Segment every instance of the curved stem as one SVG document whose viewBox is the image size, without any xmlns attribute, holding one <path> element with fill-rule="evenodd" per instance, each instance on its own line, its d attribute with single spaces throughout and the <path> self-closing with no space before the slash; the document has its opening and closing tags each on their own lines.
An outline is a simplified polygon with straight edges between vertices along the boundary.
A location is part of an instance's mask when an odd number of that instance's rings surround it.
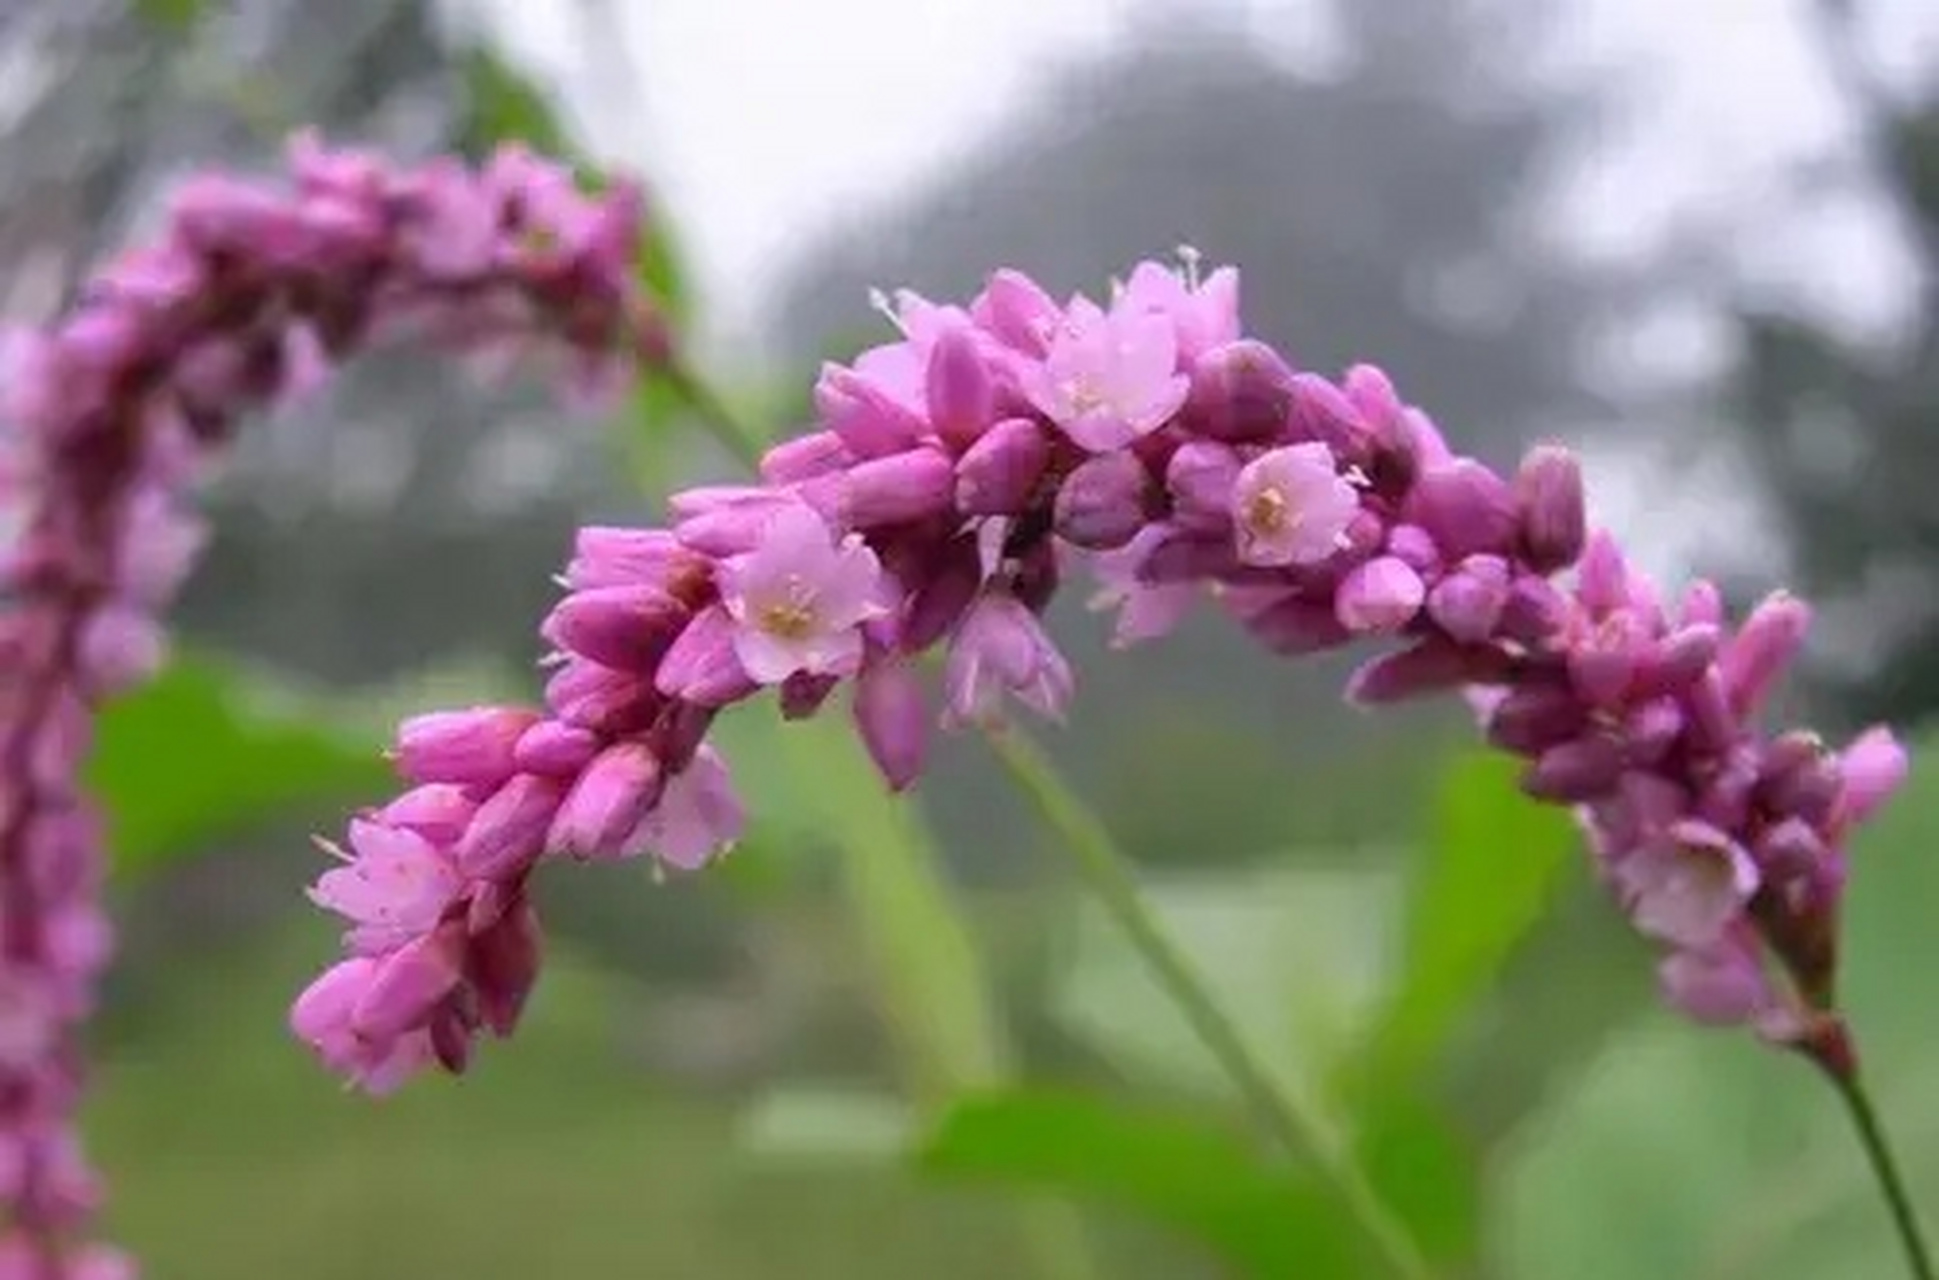
<svg viewBox="0 0 1939 1280">
<path fill-rule="evenodd" d="M 986 734 L 994 752 L 1020 789 L 1028 795 L 1089 889 L 1112 916 L 1151 973 L 1232 1082 L 1257 1121 L 1286 1153 L 1304 1162 L 1326 1180 L 1376 1248 L 1389 1273 L 1404 1280 L 1425 1280 L 1432 1272 L 1406 1229 L 1353 1165 L 1335 1155 L 1324 1120 L 1307 1112 L 1275 1082 L 1230 1017 L 1222 1010 L 1179 946 L 1169 937 L 1143 897 L 1127 858 L 1120 852 L 1102 823 L 1061 783 L 1040 751 L 1013 727 Z"/>
<path fill-rule="evenodd" d="M 718 393 L 690 366 L 677 359 L 660 372 L 677 391 L 706 433 L 737 461 L 752 471 L 757 470 L 766 443 L 754 429 L 741 421 L 728 407 Z"/>
<path fill-rule="evenodd" d="M 1932 1253 L 1924 1237 L 1900 1170 L 1894 1157 L 1871 1099 L 1854 1073 L 1827 1073 L 1845 1104 L 1867 1159 L 1875 1175 L 1888 1206 L 1915 1280 L 1939 1280 L 1939 1270 L 1935 1270 Z"/>
</svg>

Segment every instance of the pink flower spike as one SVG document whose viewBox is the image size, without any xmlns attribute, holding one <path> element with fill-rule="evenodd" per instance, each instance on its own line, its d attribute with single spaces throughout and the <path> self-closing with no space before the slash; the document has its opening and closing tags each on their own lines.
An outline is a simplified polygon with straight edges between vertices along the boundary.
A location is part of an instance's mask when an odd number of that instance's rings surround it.
<svg viewBox="0 0 1939 1280">
<path fill-rule="evenodd" d="M 312 902 L 353 922 L 352 945 L 360 951 L 386 950 L 433 929 L 460 893 L 464 882 L 450 856 L 414 831 L 366 819 L 356 819 L 350 824 L 349 837 L 352 852 L 346 863 L 323 874 L 308 892 Z"/>
<path fill-rule="evenodd" d="M 657 690 L 670 697 L 707 707 L 725 706 L 751 694 L 760 685 L 745 671 L 737 652 L 738 626 L 725 606 L 714 605 L 697 612 L 663 657 L 655 676 Z"/>
<path fill-rule="evenodd" d="M 1136 457 L 1127 452 L 1099 455 L 1086 460 L 1065 476 L 1054 501 L 1054 527 L 1059 535 L 1077 547 L 1101 551 L 1123 546 L 1145 525 L 1152 484 L 1149 475 Z"/>
<path fill-rule="evenodd" d="M 1581 465 L 1571 450 L 1555 445 L 1542 445 L 1528 451 L 1515 477 L 1514 488 L 1521 531 L 1521 546 L 1531 566 L 1539 572 L 1553 572 L 1569 566 L 1581 555 L 1586 539 L 1585 496 Z"/>
<path fill-rule="evenodd" d="M 953 726 L 988 723 L 995 718 L 1003 694 L 1010 694 L 1045 718 L 1061 720 L 1074 686 L 1070 667 L 1033 613 L 1007 591 L 991 591 L 980 596 L 963 620 L 951 641 L 945 668 L 946 722 Z"/>
<path fill-rule="evenodd" d="M 1780 590 L 1761 602 L 1725 646 L 1718 662 L 1731 711 L 1742 717 L 1760 708 L 1776 683 L 1803 647 L 1811 616 L 1810 607 L 1796 597 Z"/>
<path fill-rule="evenodd" d="M 456 989 L 462 977 L 464 939 L 460 925 L 417 938 L 379 959 L 370 980 L 351 1009 L 351 1033 L 368 1042 L 386 1042 L 426 1025 L 435 1009 Z"/>
<path fill-rule="evenodd" d="M 733 645 L 742 666 L 757 684 L 776 685 L 798 671 L 810 674 L 849 675 L 859 666 L 862 650 L 861 624 L 884 613 L 880 562 L 858 534 L 836 540 L 820 516 L 803 504 L 781 510 L 770 521 L 757 549 L 722 565 L 719 575 L 723 601 L 734 626 Z"/>
<path fill-rule="evenodd" d="M 1748 853 L 1722 832 L 1704 823 L 1678 822 L 1667 836 L 1626 855 L 1615 867 L 1616 884 L 1634 926 L 1647 935 L 1683 948 L 1706 948 L 1719 942 L 1758 888 L 1760 875 Z"/>
<path fill-rule="evenodd" d="M 931 425 L 942 442 L 959 451 L 975 441 L 994 419 L 994 389 L 986 361 L 972 331 L 962 327 L 948 327 L 940 333 L 931 347 L 926 370 L 926 404 Z"/>
<path fill-rule="evenodd" d="M 374 983 L 381 962 L 369 957 L 352 957 L 331 967 L 310 984 L 292 1005 L 289 1021 L 292 1032 L 312 1047 L 327 1066 L 373 1094 L 389 1093 L 433 1061 L 428 1036 L 409 1035 L 385 1042 L 373 1042 L 355 1034 L 352 1028 L 353 1012 Z"/>
<path fill-rule="evenodd" d="M 1146 313 L 1103 313 L 1093 306 L 1075 307 L 1053 342 L 1043 364 L 1025 370 L 1024 389 L 1033 403 L 1079 446 L 1095 454 L 1119 450 L 1158 429 L 1180 411 L 1189 389 L 1189 380 L 1177 372 L 1177 342 L 1172 323 L 1163 316 Z"/>
<path fill-rule="evenodd" d="M 1307 443 L 1277 448 L 1257 457 L 1240 471 L 1233 490 L 1232 509 L 1239 558 L 1249 564 L 1271 567 L 1322 562 L 1339 549 L 1347 529 L 1360 507 L 1354 488 L 1336 471 L 1332 452 L 1325 444 Z"/>
<path fill-rule="evenodd" d="M 1049 348 L 1052 338 L 1063 319 L 1062 310 L 1051 296 L 1022 272 L 1003 268 L 990 277 L 983 292 L 972 304 L 971 313 L 975 321 L 1009 347 L 1030 356 L 1041 357 Z"/>
<path fill-rule="evenodd" d="M 745 812 L 734 791 L 727 765 L 711 747 L 701 746 L 685 770 L 667 779 L 658 804 L 651 809 L 622 847 L 624 857 L 650 853 L 663 864 L 691 872 L 729 851 L 739 838 L 745 822 Z"/>
<path fill-rule="evenodd" d="M 1665 1000 L 1698 1023 L 1710 1026 L 1749 1025 L 1769 1018 L 1782 1007 L 1761 964 L 1754 940 L 1734 938 L 1702 949 L 1678 949 L 1663 960 L 1659 968 L 1659 977 Z"/>
<path fill-rule="evenodd" d="M 418 835 L 433 846 L 444 850 L 455 844 L 478 806 L 464 789 L 452 784 L 427 784 L 406 791 L 376 812 L 371 821 L 378 825 L 399 828 Z"/>
<path fill-rule="evenodd" d="M 1126 546 L 1091 557 L 1100 586 L 1088 603 L 1093 612 L 1114 608 L 1119 611 L 1111 642 L 1113 648 L 1123 649 L 1147 640 L 1159 638 L 1172 632 L 1202 595 L 1202 588 L 1194 583 L 1155 585 L 1144 583 L 1139 573 L 1147 554 L 1170 535 L 1164 526 L 1147 525 Z"/>
</svg>

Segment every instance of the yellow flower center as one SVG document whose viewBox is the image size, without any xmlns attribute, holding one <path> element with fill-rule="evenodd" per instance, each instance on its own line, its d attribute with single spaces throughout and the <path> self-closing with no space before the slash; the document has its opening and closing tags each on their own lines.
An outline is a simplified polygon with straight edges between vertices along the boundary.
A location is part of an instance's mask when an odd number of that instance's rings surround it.
<svg viewBox="0 0 1939 1280">
<path fill-rule="evenodd" d="M 1261 534 L 1276 534 L 1285 530 L 1292 518 L 1291 507 L 1283 492 L 1275 487 L 1267 487 L 1259 490 L 1248 497 L 1245 506 L 1245 519 L 1250 528 Z"/>
</svg>

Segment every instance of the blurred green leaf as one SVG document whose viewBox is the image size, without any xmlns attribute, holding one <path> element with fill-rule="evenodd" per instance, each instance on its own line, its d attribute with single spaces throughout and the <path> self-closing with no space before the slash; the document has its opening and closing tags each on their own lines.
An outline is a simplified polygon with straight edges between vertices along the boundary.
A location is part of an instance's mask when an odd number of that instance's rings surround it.
<svg viewBox="0 0 1939 1280">
<path fill-rule="evenodd" d="M 1406 1225 L 1430 1261 L 1465 1267 L 1474 1257 L 1480 1241 L 1481 1214 L 1479 1153 L 1455 1128 L 1446 1114 L 1413 1094 L 1391 1090 L 1371 1099 L 1356 1118 L 1355 1155 L 1372 1188 Z"/>
<path fill-rule="evenodd" d="M 172 33 L 182 33 L 192 29 L 202 16 L 205 0 L 137 0 L 136 12 L 143 20 Z"/>
<path fill-rule="evenodd" d="M 1341 1277 L 1357 1275 L 1352 1221 L 1299 1177 L 1265 1166 L 1240 1135 L 1209 1125 L 1201 1118 L 1078 1095 L 1016 1092 L 969 1098 L 954 1105 L 921 1152 L 920 1167 L 934 1174 L 1068 1193 L 1130 1211 L 1200 1242 L 1226 1261 L 1260 1277 Z"/>
<path fill-rule="evenodd" d="M 539 152 L 564 159 L 573 159 L 573 149 L 547 95 L 535 82 L 484 46 L 475 46 L 462 53 L 457 65 L 465 87 L 468 111 L 460 134 L 466 149 L 479 154 L 505 142 L 519 141 Z"/>
<path fill-rule="evenodd" d="M 765 1160 L 883 1164 L 901 1159 L 909 1150 L 916 1128 L 909 1104 L 894 1096 L 870 1090 L 787 1084 L 768 1089 L 740 1116 L 738 1136 L 742 1149 Z"/>
<path fill-rule="evenodd" d="M 1351 1068 L 1363 1087 L 1410 1086 L 1488 990 L 1517 946 L 1542 918 L 1577 859 L 1578 834 L 1564 811 L 1529 800 L 1517 787 L 1515 762 L 1490 753 L 1464 753 L 1445 773 L 1434 831 L 1410 884 L 1399 979 L 1362 1058 Z"/>
<path fill-rule="evenodd" d="M 333 724 L 294 694 L 275 690 L 207 660 L 183 657 L 145 687 L 111 705 L 100 718 L 94 754 L 86 770 L 86 785 L 104 804 L 110 823 L 110 841 L 117 874 L 138 874 L 174 858 L 198 852 L 210 842 L 296 804 L 378 794 L 390 776 L 375 744 Z"/>
<path fill-rule="evenodd" d="M 1395 877 L 1383 870 L 1265 869 L 1145 878 L 1144 895 L 1166 930 L 1186 951 L 1221 1007 L 1241 1025 L 1280 1085 L 1315 1111 L 1328 1110 L 1325 1087 L 1342 1054 L 1359 1041 L 1366 1019 L 1387 983 L 1386 925 L 1396 893 Z M 1083 902 L 1072 931 L 1067 969 L 1051 994 L 1052 1011 L 1069 1027 L 1115 1059 L 1150 1073 L 1169 1084 L 1220 1095 L 1229 1091 L 1228 1079 L 1111 921 L 1089 902 Z"/>
<path fill-rule="evenodd" d="M 1511 1280 L 1641 1280 L 1684 1275 L 1709 1280 L 1795 1280 L 1903 1275 L 1888 1217 L 1832 1091 L 1802 1062 L 1757 1043 L 1747 1032 L 1704 1031 L 1660 1010 L 1625 1031 L 1568 1090 L 1530 1117 L 1498 1160 L 1500 1272 Z M 1933 1008 L 1925 976 L 1939 968 L 1939 933 L 1932 926 L 1939 896 L 1939 754 L 1928 754 L 1879 824 L 1855 841 L 1844 929 L 1844 995 L 1871 1087 L 1927 1224 L 1939 1223 L 1939 1097 L 1929 1085 L 1939 1067 Z"/>
<path fill-rule="evenodd" d="M 780 735 L 792 760 L 793 799 L 837 848 L 844 887 L 867 951 L 883 1015 L 904 1057 L 916 1099 L 931 1109 L 964 1088 L 987 1087 L 1001 1079 L 1007 1057 L 976 947 L 943 879 L 935 846 L 913 799 L 891 796 L 847 726 L 830 716 L 788 726 Z"/>
</svg>

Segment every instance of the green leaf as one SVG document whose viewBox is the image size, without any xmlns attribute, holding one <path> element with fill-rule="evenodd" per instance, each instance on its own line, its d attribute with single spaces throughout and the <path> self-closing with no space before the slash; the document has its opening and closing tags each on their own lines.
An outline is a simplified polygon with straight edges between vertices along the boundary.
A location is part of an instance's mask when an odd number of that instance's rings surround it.
<svg viewBox="0 0 1939 1280">
<path fill-rule="evenodd" d="M 201 18 L 204 6 L 203 0 L 137 0 L 136 12 L 143 20 L 171 33 L 180 34 L 191 30 Z"/>
<path fill-rule="evenodd" d="M 120 874 L 142 873 L 173 858 L 198 852 L 209 843 L 296 804 L 329 802 L 380 793 L 390 775 L 374 743 L 323 719 L 317 708 L 203 659 L 181 658 L 145 687 L 111 705 L 99 720 L 95 752 L 86 769 L 86 784 L 107 810 L 115 869 Z"/>
<path fill-rule="evenodd" d="M 458 58 L 459 71 L 465 85 L 468 111 L 461 135 L 468 149 L 479 153 L 506 142 L 521 141 L 536 151 L 562 158 L 571 158 L 573 149 L 548 97 L 533 80 L 483 46 L 473 46 Z"/>
<path fill-rule="evenodd" d="M 920 1167 L 933 1174 L 1075 1195 L 1124 1210 L 1171 1229 L 1211 1249 L 1220 1258 L 1260 1277 L 1355 1275 L 1351 1220 L 1301 1177 L 1264 1165 L 1242 1137 L 1192 1116 L 1076 1095 L 1012 1092 L 968 1098 L 954 1106 L 920 1153 Z"/>
<path fill-rule="evenodd" d="M 1482 1218 L 1479 1154 L 1442 1111 L 1410 1093 L 1390 1091 L 1372 1099 L 1356 1118 L 1355 1156 L 1371 1187 L 1407 1226 L 1429 1260 L 1466 1267 L 1478 1249 Z"/>
<path fill-rule="evenodd" d="M 938 852 L 913 799 L 891 796 L 847 726 L 830 716 L 787 726 L 780 736 L 793 763 L 794 801 L 836 847 L 843 884 L 865 946 L 883 1015 L 899 1046 L 916 1100 L 931 1109 L 960 1089 L 989 1086 L 1001 1079 L 1007 1055 L 974 940 L 943 879 Z"/>
<path fill-rule="evenodd" d="M 1269 869 L 1145 877 L 1144 896 L 1165 929 L 1184 949 L 1222 1009 L 1240 1025 L 1280 1085 L 1314 1111 L 1326 1111 L 1325 1085 L 1344 1054 L 1359 1041 L 1368 1015 L 1388 981 L 1384 923 L 1390 916 L 1397 885 L 1384 870 Z M 1118 1061 L 1151 1074 L 1168 1085 L 1221 1095 L 1229 1090 L 1228 1079 L 1112 921 L 1088 901 L 1080 903 L 1069 946 L 1069 965 L 1051 993 L 1051 1008 L 1064 1024 Z"/>
<path fill-rule="evenodd" d="M 1390 1080 L 1409 1087 L 1489 990 L 1518 945 L 1541 920 L 1577 861 L 1577 833 L 1565 812 L 1534 802 L 1518 790 L 1514 762 L 1491 753 L 1463 754 L 1449 770 L 1443 785 L 1436 827 L 1410 885 L 1399 980 L 1354 1072 L 1364 1087 L 1379 1088 Z"/>
</svg>

